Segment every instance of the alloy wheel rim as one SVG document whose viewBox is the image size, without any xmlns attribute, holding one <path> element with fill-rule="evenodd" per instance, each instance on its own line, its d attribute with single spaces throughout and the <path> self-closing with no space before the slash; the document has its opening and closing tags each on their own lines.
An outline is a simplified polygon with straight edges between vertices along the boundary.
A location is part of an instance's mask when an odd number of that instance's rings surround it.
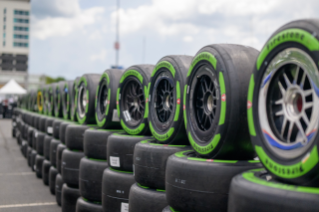
<svg viewBox="0 0 319 212">
<path fill-rule="evenodd" d="M 128 81 L 127 81 L 124 87 L 123 92 L 123 108 L 124 106 L 123 114 L 127 122 L 131 123 L 129 124 L 131 125 L 135 125 L 137 124 L 143 119 L 145 110 L 145 98 L 143 88 L 141 84 L 137 79 L 133 78 L 132 78 Z"/>
<path fill-rule="evenodd" d="M 309 146 L 313 143 L 313 139 L 317 133 L 318 129 L 318 124 L 319 108 L 314 106 L 319 104 L 319 78 L 318 69 L 309 55 L 305 52 L 296 48 L 290 48 L 282 51 L 273 58 L 263 76 L 262 83 L 259 91 L 258 108 L 260 123 L 264 136 L 267 141 L 269 147 L 280 156 L 289 158 L 298 156 L 307 150 Z M 282 154 L 284 150 L 286 154 Z"/>
</svg>

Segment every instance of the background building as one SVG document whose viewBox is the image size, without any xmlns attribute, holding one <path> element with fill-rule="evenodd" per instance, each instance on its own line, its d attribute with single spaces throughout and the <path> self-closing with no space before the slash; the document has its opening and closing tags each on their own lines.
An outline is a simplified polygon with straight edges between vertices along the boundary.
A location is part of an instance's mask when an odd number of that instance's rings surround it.
<svg viewBox="0 0 319 212">
<path fill-rule="evenodd" d="M 34 88 L 41 84 L 44 77 L 42 76 L 30 76 L 28 72 L 29 44 L 30 20 L 30 0 L 0 0 L 0 70 L 0 88 L 11 79 L 13 79 L 26 89 Z"/>
</svg>

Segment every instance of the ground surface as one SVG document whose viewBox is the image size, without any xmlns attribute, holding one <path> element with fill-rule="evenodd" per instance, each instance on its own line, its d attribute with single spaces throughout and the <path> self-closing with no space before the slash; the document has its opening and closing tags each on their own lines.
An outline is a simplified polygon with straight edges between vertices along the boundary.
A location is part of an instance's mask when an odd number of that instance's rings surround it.
<svg viewBox="0 0 319 212">
<path fill-rule="evenodd" d="M 56 203 L 55 196 L 50 193 L 48 186 L 44 186 L 42 179 L 38 179 L 27 164 L 27 160 L 23 156 L 17 143 L 16 139 L 11 137 L 12 121 L 9 119 L 0 119 L 0 212 L 60 212 L 61 208 Z"/>
</svg>

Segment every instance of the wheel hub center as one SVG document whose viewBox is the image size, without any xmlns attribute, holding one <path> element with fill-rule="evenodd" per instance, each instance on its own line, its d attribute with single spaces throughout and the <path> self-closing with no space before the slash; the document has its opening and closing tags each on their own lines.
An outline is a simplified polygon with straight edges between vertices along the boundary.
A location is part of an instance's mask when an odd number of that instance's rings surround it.
<svg viewBox="0 0 319 212">
<path fill-rule="evenodd" d="M 298 88 L 292 88 L 287 91 L 287 92 L 284 99 L 285 101 L 284 105 L 288 117 L 295 118 L 297 118 L 302 114 L 304 102 L 302 92 L 300 92 Z"/>
<path fill-rule="evenodd" d="M 166 94 L 165 100 L 164 103 L 164 110 L 169 110 L 170 108 L 170 98 L 169 94 Z"/>
<path fill-rule="evenodd" d="M 136 96 L 133 101 L 133 103 L 134 107 L 138 109 L 139 107 L 139 100 Z"/>
<path fill-rule="evenodd" d="M 214 103 L 212 95 L 210 92 L 207 92 L 204 97 L 204 101 L 205 111 L 208 115 L 209 114 L 213 112 Z"/>
</svg>

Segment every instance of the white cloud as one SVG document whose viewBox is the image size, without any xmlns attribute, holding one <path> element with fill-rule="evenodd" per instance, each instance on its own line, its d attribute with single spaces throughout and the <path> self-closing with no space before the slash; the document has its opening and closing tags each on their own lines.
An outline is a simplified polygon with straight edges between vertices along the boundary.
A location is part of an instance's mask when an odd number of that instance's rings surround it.
<svg viewBox="0 0 319 212">
<path fill-rule="evenodd" d="M 43 19 L 38 19 L 33 16 L 32 19 L 32 36 L 42 40 L 46 39 L 50 37 L 59 36 L 65 36 L 69 34 L 74 31 L 83 29 L 86 25 L 90 25 L 95 23 L 99 15 L 104 12 L 104 8 L 98 7 L 94 7 L 89 9 L 73 13 L 73 16 L 67 17 L 47 17 Z"/>
<path fill-rule="evenodd" d="M 183 39 L 184 42 L 192 42 L 193 41 L 193 37 L 191 36 L 185 36 Z"/>
<path fill-rule="evenodd" d="M 102 50 L 97 54 L 91 55 L 90 58 L 91 61 L 96 61 L 101 60 L 99 61 L 104 61 L 106 60 L 107 52 L 104 48 L 103 50 Z"/>
</svg>

